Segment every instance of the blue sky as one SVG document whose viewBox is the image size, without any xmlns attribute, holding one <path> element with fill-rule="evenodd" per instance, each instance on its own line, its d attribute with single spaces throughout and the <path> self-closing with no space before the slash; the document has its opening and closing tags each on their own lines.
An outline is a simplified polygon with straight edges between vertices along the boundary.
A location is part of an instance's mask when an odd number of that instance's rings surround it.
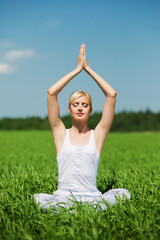
<svg viewBox="0 0 160 240">
<path fill-rule="evenodd" d="M 43 117 L 47 116 L 47 89 L 58 80 L 77 66 L 77 62 L 80 44 L 85 42 L 88 62 L 91 68 L 106 80 L 117 92 L 116 113 L 125 110 L 137 111 L 149 109 L 155 112 L 160 111 L 160 0 L 112 0 L 100 1 L 52 0 L 41 1 L 41 0 L 28 1 L 20 0 L 0 0 L 0 118 L 5 117 L 17 117 L 38 116 Z M 68 105 L 68 99 L 71 93 L 76 90 L 83 90 L 87 91 L 91 94 L 93 101 L 93 111 L 102 111 L 105 99 L 103 94 L 92 78 L 83 71 L 67 85 L 59 95 L 60 110 L 62 116 L 68 113 L 67 109 Z"/>
</svg>

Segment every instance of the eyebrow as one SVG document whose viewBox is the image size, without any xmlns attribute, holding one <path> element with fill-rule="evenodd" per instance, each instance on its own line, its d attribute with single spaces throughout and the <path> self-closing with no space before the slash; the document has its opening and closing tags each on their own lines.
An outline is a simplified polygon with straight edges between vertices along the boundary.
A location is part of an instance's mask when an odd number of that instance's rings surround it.
<svg viewBox="0 0 160 240">
<path fill-rule="evenodd" d="M 88 105 L 90 104 L 86 102 L 82 102 L 82 104 L 86 104 Z M 73 102 L 73 104 L 79 104 L 79 102 Z"/>
</svg>

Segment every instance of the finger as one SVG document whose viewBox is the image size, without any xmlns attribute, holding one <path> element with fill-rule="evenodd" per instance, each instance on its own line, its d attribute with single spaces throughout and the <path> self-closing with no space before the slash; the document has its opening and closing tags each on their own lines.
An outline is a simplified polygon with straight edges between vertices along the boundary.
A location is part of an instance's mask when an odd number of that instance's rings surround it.
<svg viewBox="0 0 160 240">
<path fill-rule="evenodd" d="M 83 47 L 81 47 L 79 52 L 79 56 L 83 55 Z"/>
<path fill-rule="evenodd" d="M 84 52 L 85 54 L 85 49 L 86 45 L 84 43 L 83 50 L 84 48 Z"/>
<path fill-rule="evenodd" d="M 85 51 L 85 47 L 83 43 L 83 53 Z"/>
<path fill-rule="evenodd" d="M 83 47 L 83 44 L 81 44 L 80 48 L 80 52 Z"/>
<path fill-rule="evenodd" d="M 83 51 L 83 43 L 80 48 L 80 52 Z"/>
</svg>

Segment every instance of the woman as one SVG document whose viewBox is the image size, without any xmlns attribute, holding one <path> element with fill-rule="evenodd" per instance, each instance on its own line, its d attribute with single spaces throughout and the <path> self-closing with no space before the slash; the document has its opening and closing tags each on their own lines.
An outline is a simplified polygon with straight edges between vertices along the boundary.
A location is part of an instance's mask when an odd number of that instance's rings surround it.
<svg viewBox="0 0 160 240">
<path fill-rule="evenodd" d="M 113 189 L 103 194 L 97 189 L 96 182 L 97 170 L 103 145 L 111 127 L 114 115 L 116 100 L 116 91 L 102 78 L 89 67 L 86 57 L 85 44 L 82 44 L 80 48 L 77 67 L 70 73 L 65 76 L 48 89 L 48 113 L 50 125 L 54 140 L 56 150 L 58 166 L 58 190 L 54 192 L 54 195 L 45 194 L 43 193 L 34 195 L 35 200 L 41 207 L 45 209 L 56 206 L 63 206 L 67 204 L 68 207 L 72 206 L 73 200 L 91 203 L 95 205 L 99 204 L 104 209 L 106 209 L 106 205 L 102 199 L 102 198 L 111 204 L 115 204 L 118 196 L 123 200 L 125 196 L 130 199 L 130 193 L 125 189 Z M 68 111 L 72 114 L 73 124 L 70 129 L 66 129 L 60 118 L 57 96 L 61 91 L 76 75 L 80 73 L 83 69 L 95 80 L 105 95 L 106 99 L 101 119 L 94 131 L 88 128 L 87 123 L 88 118 L 92 110 L 92 103 L 90 95 L 88 93 L 81 91 L 74 92 L 70 97 Z"/>
</svg>

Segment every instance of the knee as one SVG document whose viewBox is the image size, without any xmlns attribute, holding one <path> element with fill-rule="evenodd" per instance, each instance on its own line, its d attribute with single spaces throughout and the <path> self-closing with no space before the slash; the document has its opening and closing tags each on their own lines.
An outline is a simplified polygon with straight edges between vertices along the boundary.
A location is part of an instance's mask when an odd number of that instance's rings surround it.
<svg viewBox="0 0 160 240">
<path fill-rule="evenodd" d="M 131 196 L 130 192 L 126 189 L 121 188 L 123 189 L 121 189 L 121 194 L 125 195 L 129 200 L 131 197 Z"/>
</svg>

